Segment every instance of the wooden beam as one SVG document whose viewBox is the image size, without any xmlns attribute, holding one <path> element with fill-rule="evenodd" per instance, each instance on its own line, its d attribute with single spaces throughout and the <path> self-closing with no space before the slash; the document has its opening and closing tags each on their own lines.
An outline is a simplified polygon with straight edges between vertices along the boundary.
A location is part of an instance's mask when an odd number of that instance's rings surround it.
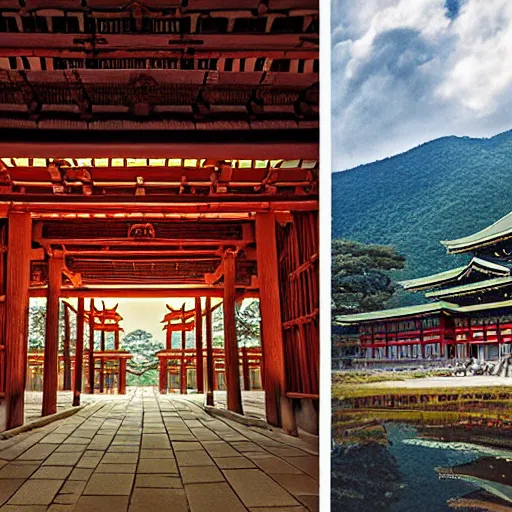
<svg viewBox="0 0 512 512">
<path fill-rule="evenodd" d="M 195 314 L 196 356 L 196 388 L 198 393 L 204 393 L 204 376 L 203 345 L 203 337 L 202 326 L 203 328 L 202 313 L 201 298 L 197 297 L 195 300 Z"/>
<path fill-rule="evenodd" d="M 60 314 L 59 299 L 64 261 L 62 254 L 54 254 L 50 259 L 48 265 L 49 283 L 46 310 L 46 324 L 44 353 L 43 388 L 42 416 L 50 415 L 57 412 L 58 369 L 59 318 Z"/>
<path fill-rule="evenodd" d="M 61 288 L 61 296 L 67 298 L 74 298 L 78 297 L 87 298 L 179 298 L 210 296 L 208 297 L 223 298 L 223 288 L 179 288 L 170 286 L 167 288 L 129 287 L 124 286 L 119 288 L 104 288 L 92 287 L 85 289 L 77 289 Z M 47 288 L 32 288 L 30 291 L 30 297 L 47 297 Z"/>
<path fill-rule="evenodd" d="M 276 426 L 282 426 L 287 433 L 297 435 L 296 425 L 291 401 L 286 397 L 285 362 L 281 310 L 281 303 L 278 270 L 278 259 L 276 237 L 276 222 L 274 213 L 256 214 L 256 245 L 258 257 L 258 273 L 260 289 L 260 307 L 262 319 L 262 346 L 264 361 L 264 370 L 265 398 L 267 422 Z"/>
<path fill-rule="evenodd" d="M 214 367 L 213 358 L 212 335 L 212 317 L 211 298 L 206 296 L 205 303 L 206 331 L 206 367 L 207 377 L 206 382 L 207 386 L 205 400 L 205 405 L 212 406 L 214 405 Z"/>
<path fill-rule="evenodd" d="M 227 251 L 224 260 L 224 340 L 226 364 L 227 405 L 228 410 L 239 414 L 243 414 L 242 402 L 240 386 L 239 361 L 236 328 L 235 299 L 235 283 L 236 265 L 235 254 L 231 251 Z"/>
<path fill-rule="evenodd" d="M 138 214 L 142 212 L 147 214 L 156 213 L 160 214 L 213 213 L 236 213 L 281 211 L 285 210 L 292 211 L 318 211 L 319 204 L 317 200 L 293 200 L 224 202 L 207 200 L 203 202 L 162 202 L 151 196 L 147 196 L 147 202 L 140 202 L 140 196 L 133 196 L 134 202 L 128 202 L 126 197 L 110 196 L 108 201 L 101 202 L 95 197 L 95 202 L 80 202 L 75 200 L 65 203 L 62 196 L 58 196 L 59 201 L 36 198 L 25 198 L 21 201 L 13 201 L 11 197 L 7 201 L 0 195 L 1 204 L 9 206 L 11 211 L 29 211 L 34 215 L 47 213 L 52 214 L 64 213 L 101 214 L 115 213 Z"/>
<path fill-rule="evenodd" d="M 0 154 L 6 157 L 31 158 L 53 158 L 57 155 L 65 155 L 65 158 L 117 158 L 120 154 L 125 158 L 170 158 L 193 159 L 198 158 L 198 150 L 200 149 L 200 158 L 220 160 L 230 159 L 257 160 L 263 158 L 271 160 L 281 159 L 288 160 L 304 159 L 311 160 L 318 160 L 319 150 L 318 143 L 306 142 L 245 142 L 224 144 L 203 142 L 199 145 L 195 143 L 173 143 L 168 141 L 153 143 L 137 142 L 99 143 L 52 141 L 39 142 L 35 141 L 0 141 Z"/>
<path fill-rule="evenodd" d="M 31 231 L 32 225 L 30 213 L 10 213 L 8 219 L 8 239 L 5 326 L 6 401 L 6 428 L 10 429 L 22 425 L 24 421 L 24 398 L 26 369 L 30 272 L 31 244 L 32 235 Z"/>
<path fill-rule="evenodd" d="M 76 337 L 75 354 L 74 392 L 73 393 L 73 406 L 80 406 L 80 398 L 82 387 L 83 363 L 84 332 L 84 313 L 85 309 L 84 302 L 84 298 L 78 298 Z"/>
</svg>

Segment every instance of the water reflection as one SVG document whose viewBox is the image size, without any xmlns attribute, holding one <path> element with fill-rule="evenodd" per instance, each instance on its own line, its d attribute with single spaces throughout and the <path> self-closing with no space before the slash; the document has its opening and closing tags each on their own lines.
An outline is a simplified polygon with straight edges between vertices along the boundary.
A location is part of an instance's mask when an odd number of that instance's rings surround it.
<svg viewBox="0 0 512 512">
<path fill-rule="evenodd" d="M 332 512 L 362 512 L 371 511 L 408 512 L 499 511 L 512 511 L 512 451 L 461 440 L 461 432 L 457 433 L 457 440 L 451 441 L 431 437 L 427 438 L 413 426 L 388 422 L 386 429 L 388 442 L 371 442 L 348 446 L 338 446 L 333 450 L 332 463 Z"/>
</svg>

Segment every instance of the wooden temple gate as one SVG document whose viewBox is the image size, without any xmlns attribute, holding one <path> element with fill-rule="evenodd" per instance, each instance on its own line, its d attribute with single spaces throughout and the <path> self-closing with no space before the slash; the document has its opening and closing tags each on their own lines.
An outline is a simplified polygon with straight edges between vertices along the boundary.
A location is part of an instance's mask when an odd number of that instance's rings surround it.
<svg viewBox="0 0 512 512">
<path fill-rule="evenodd" d="M 44 0 L 25 2 L 9 1 L 0 7 L 0 176 L 0 431 L 23 424 L 29 297 L 47 298 L 46 338 L 44 355 L 43 414 L 55 412 L 58 375 L 58 326 L 60 298 L 78 298 L 77 316 L 85 316 L 85 298 L 204 298 L 207 319 L 213 297 L 221 298 L 224 306 L 225 368 L 229 410 L 242 412 L 239 360 L 235 321 L 235 303 L 249 296 L 260 298 L 262 322 L 263 377 L 268 421 L 292 433 L 296 431 L 296 412 L 304 401 L 316 401 L 318 368 L 317 296 L 318 126 L 318 1 L 227 2 L 201 1 L 179 1 L 164 9 L 161 2 L 69 0 L 46 10 Z M 107 354 L 89 354 L 83 344 L 84 322 L 78 322 L 74 380 L 76 406 L 89 355 L 105 367 Z M 213 357 L 206 360 L 206 401 L 211 402 L 214 384 Z M 206 351 L 211 324 L 205 323 Z M 89 376 L 96 364 L 88 365 Z"/>
</svg>

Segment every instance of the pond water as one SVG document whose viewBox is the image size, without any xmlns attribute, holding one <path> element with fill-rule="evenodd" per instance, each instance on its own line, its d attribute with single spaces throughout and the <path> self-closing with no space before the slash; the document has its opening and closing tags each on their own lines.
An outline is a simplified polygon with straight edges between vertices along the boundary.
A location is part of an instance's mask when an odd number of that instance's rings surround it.
<svg viewBox="0 0 512 512">
<path fill-rule="evenodd" d="M 361 475 L 342 475 L 345 467 L 351 472 L 358 471 L 357 460 L 351 462 L 346 453 L 342 456 L 333 451 L 333 498 L 336 494 L 336 486 L 341 485 L 347 488 L 338 493 L 338 499 L 333 499 L 333 512 L 356 510 L 360 512 L 372 511 L 407 512 L 453 512 L 447 501 L 454 498 L 459 498 L 481 489 L 510 502 L 510 508 L 512 512 L 512 487 L 491 481 L 485 480 L 485 467 L 494 467 L 493 461 L 500 461 L 500 472 L 504 466 L 506 471 L 512 471 L 512 452 L 472 444 L 443 442 L 434 439 L 424 440 L 418 437 L 418 431 L 412 426 L 403 424 L 389 423 L 386 428 L 390 445 L 386 447 L 379 447 L 380 452 L 374 456 L 362 453 L 353 456 L 361 458 Z M 459 478 L 441 478 L 435 468 L 452 468 L 482 460 L 484 477 L 480 466 L 478 475 Z M 368 481 L 367 487 L 360 486 L 352 497 L 349 488 L 359 477 Z M 391 482 L 395 474 L 395 485 L 384 483 L 387 468 Z M 374 461 L 378 461 L 379 468 L 368 469 Z M 379 494 L 389 498 L 380 499 Z M 335 479 L 335 472 L 341 477 Z M 510 474 L 506 481 L 510 482 Z"/>
</svg>

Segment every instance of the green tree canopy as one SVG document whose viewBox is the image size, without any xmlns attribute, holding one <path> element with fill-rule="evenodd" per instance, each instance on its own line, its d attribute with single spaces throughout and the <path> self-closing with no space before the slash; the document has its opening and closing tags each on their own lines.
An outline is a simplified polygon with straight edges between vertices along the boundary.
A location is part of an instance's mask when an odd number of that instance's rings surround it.
<svg viewBox="0 0 512 512">
<path fill-rule="evenodd" d="M 260 346 L 260 326 L 261 318 L 259 306 L 259 301 L 253 300 L 251 301 L 244 301 L 241 305 L 237 305 L 235 309 L 237 337 L 239 346 Z M 213 347 L 224 347 L 224 335 L 223 312 L 223 308 L 219 307 L 212 313 Z"/>
<path fill-rule="evenodd" d="M 402 269 L 406 260 L 390 246 L 365 244 L 338 238 L 332 242 L 332 303 L 333 315 L 349 314 L 383 309 L 388 301 L 396 291 L 396 285 L 388 275 L 390 271 Z"/>
<path fill-rule="evenodd" d="M 122 348 L 132 353 L 134 357 L 131 361 L 131 366 L 141 369 L 159 362 L 154 353 L 165 348 L 163 342 L 159 341 L 153 339 L 153 335 L 149 332 L 139 329 L 138 329 L 125 335 L 121 344 Z"/>
</svg>

